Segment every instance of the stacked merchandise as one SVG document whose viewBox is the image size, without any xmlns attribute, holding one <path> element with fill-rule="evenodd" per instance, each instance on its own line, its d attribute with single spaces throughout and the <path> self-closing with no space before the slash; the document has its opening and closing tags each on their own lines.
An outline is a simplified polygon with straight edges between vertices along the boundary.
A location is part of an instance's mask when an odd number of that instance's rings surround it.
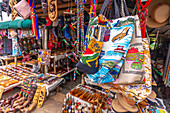
<svg viewBox="0 0 170 113">
<path fill-rule="evenodd" d="M 111 104 L 112 100 L 114 96 L 114 94 L 107 90 L 101 88 L 99 89 L 92 88 L 92 86 L 83 85 L 79 85 L 73 89 L 67 94 L 66 95 L 64 102 L 63 109 L 61 110 L 65 113 L 69 112 L 70 113 L 89 113 L 94 113 L 110 112 L 112 111 Z"/>
<path fill-rule="evenodd" d="M 17 93 L 12 96 L 10 96 L 6 99 L 0 100 L 0 112 L 4 113 L 9 112 L 15 112 L 20 111 L 25 112 L 29 112 L 38 105 L 38 108 L 42 107 L 45 97 L 46 88 L 45 87 L 37 86 L 37 85 L 26 80 L 24 80 L 21 90 L 19 94 Z"/>
<path fill-rule="evenodd" d="M 52 74 L 47 73 L 45 74 L 40 74 L 36 76 L 32 76 L 27 78 L 27 80 L 36 84 L 36 85 L 40 85 L 41 87 L 45 87 L 46 89 L 47 96 L 48 96 L 50 91 L 55 90 L 55 88 L 59 86 L 60 85 L 65 82 L 65 79 L 60 77 L 61 76 L 59 76 Z"/>
<path fill-rule="evenodd" d="M 16 85 L 20 85 L 22 80 L 29 77 L 33 76 L 37 76 L 37 74 L 29 72 L 32 70 L 30 68 L 19 66 L 6 66 L 1 68 L 0 69 L 0 77 L 1 75 L 0 81 L 0 85 L 6 87 L 6 88 L 13 84 L 20 83 L 18 84 Z"/>
</svg>

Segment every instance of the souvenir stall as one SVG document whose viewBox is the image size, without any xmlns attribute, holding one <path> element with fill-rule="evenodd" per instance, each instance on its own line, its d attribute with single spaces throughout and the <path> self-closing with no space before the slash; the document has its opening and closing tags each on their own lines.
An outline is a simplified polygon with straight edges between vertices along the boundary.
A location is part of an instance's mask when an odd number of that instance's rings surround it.
<svg viewBox="0 0 170 113">
<path fill-rule="evenodd" d="M 43 31 L 42 26 L 38 26 L 36 15 L 35 12 L 33 15 L 34 10 L 30 12 L 30 9 L 34 9 L 36 4 L 33 1 L 33 5 L 30 0 L 29 3 L 25 1 L 21 1 L 16 4 L 16 1 L 9 1 L 9 3 L 13 4 L 11 7 L 7 6 L 8 2 L 8 1 L 3 1 L 2 6 L 5 11 L 5 7 L 7 7 L 16 10 L 11 10 L 11 13 L 9 17 L 13 21 L 1 22 L 1 38 L 7 38 L 12 42 L 9 44 L 5 44 L 2 49 L 10 49 L 11 47 L 11 53 L 9 53 L 1 57 L 2 65 L 6 64 L 4 65 L 6 66 L 1 66 L 0 89 L 0 97 L 1 99 L 3 93 L 6 93 L 9 89 L 9 91 L 15 87 L 21 87 L 21 91 L 20 94 L 15 94 L 14 96 L 10 97 L 5 100 L 1 100 L 0 104 L 0 112 L 11 112 L 17 110 L 23 111 L 20 109 L 26 107 L 26 105 L 31 103 L 36 89 L 39 91 L 36 95 L 36 102 L 34 99 L 34 102 L 38 104 L 40 108 L 41 107 L 45 97 L 49 95 L 49 91 L 53 90 L 65 81 L 64 79 L 59 76 L 52 74 L 47 73 L 43 74 L 41 74 L 39 70 L 40 70 L 41 66 L 43 69 L 43 65 L 50 65 L 51 51 L 52 50 L 44 49 L 40 49 L 45 46 L 41 44 L 43 40 L 45 43 L 43 36 Z M 17 106 L 23 104 L 23 102 L 26 102 L 23 107 L 20 106 L 19 108 L 14 105 L 13 105 L 15 100 L 16 100 L 21 104 L 16 103 Z M 22 18 L 18 20 L 14 20 L 15 16 L 19 14 Z M 13 63 L 7 62 L 10 60 L 15 60 L 15 63 Z M 39 95 L 41 96 L 41 101 L 40 99 L 39 105 L 38 103 Z M 27 19 L 31 14 L 31 20 Z M 28 12 L 22 12 L 23 10 L 27 10 Z M 32 97 L 27 98 L 30 94 Z M 1 41 L 1 45 L 5 43 Z M 35 90 L 31 93 L 30 92 L 31 90 Z M 10 48 L 9 48 L 5 46 L 10 46 Z M 30 60 L 32 56 L 33 60 Z M 10 101 L 7 104 L 6 101 Z M 42 89 L 43 95 L 41 92 Z M 49 45 L 49 49 L 51 49 L 50 47 Z M 30 65 L 32 66 L 30 69 Z M 18 99 L 21 98 L 22 96 L 22 99 Z M 8 10 L 7 13 L 9 13 Z M 29 89 L 32 88 L 34 89 Z M 30 107 L 29 110 L 30 112 Z"/>
<path fill-rule="evenodd" d="M 64 100 L 64 104 L 62 110 L 65 113 L 82 112 L 91 113 L 122 112 L 149 113 L 153 112 L 160 113 L 164 112 L 167 113 L 166 108 L 164 104 L 162 99 L 158 98 L 156 93 L 152 89 L 153 82 L 152 77 L 152 73 L 150 49 L 150 39 L 146 31 L 146 26 L 148 11 L 147 7 L 148 7 L 154 3 L 149 0 L 145 1 L 144 4 L 140 0 L 136 0 L 136 6 L 134 10 L 137 14 L 135 15 L 131 12 L 133 16 L 130 16 L 128 9 L 124 0 L 112 0 L 114 1 L 105 0 L 101 8 L 98 16 L 92 16 L 89 22 L 87 31 L 86 36 L 87 40 L 86 42 L 87 46 L 83 50 L 80 60 L 76 65 L 78 71 L 82 72 L 82 84 L 72 89 L 66 96 Z M 166 81 L 168 77 L 168 71 L 166 71 Z M 109 12 L 109 8 L 115 13 Z M 169 55 L 168 53 L 166 59 L 169 59 Z M 114 7 L 110 5 L 110 4 L 114 4 Z M 160 67 L 156 63 L 155 66 Z M 168 12 L 168 8 L 165 10 Z M 106 13 L 110 13 L 107 16 Z M 169 69 L 166 65 L 167 70 Z M 167 84 L 169 82 L 165 81 Z"/>
<path fill-rule="evenodd" d="M 53 112 L 72 113 L 115 113 L 119 112 L 123 113 L 127 112 L 138 113 L 168 113 L 167 106 L 160 97 L 159 91 L 163 90 L 165 94 L 164 96 L 168 98 L 168 93 L 169 81 L 169 54 L 170 46 L 168 42 L 169 38 L 162 39 L 162 37 L 169 37 L 169 32 L 165 33 L 160 27 L 168 24 L 170 2 L 166 0 L 162 2 L 158 0 L 70 0 L 4 0 L 0 4 L 0 15 L 1 19 L 0 26 L 0 59 L 1 63 L 0 70 L 0 113 L 13 112 L 21 112 L 26 113 L 31 112 L 42 112 L 40 110 L 47 109 L 43 112 L 51 112 L 50 109 L 58 107 L 58 103 L 51 108 L 45 101 L 52 100 L 50 103 L 63 99 L 61 105 L 63 105 L 59 111 L 51 111 Z M 65 97 L 60 96 L 56 100 L 49 97 L 52 91 L 58 92 L 61 88 L 59 86 L 66 82 L 70 85 L 67 89 L 72 88 L 65 93 Z M 17 88 L 20 90 L 14 94 L 10 94 L 13 88 Z M 11 96 L 3 97 L 6 93 Z M 160 10 L 164 10 L 164 13 L 159 13 Z M 72 83 L 77 85 L 73 87 Z M 162 85 L 168 86 L 163 88 Z"/>
</svg>

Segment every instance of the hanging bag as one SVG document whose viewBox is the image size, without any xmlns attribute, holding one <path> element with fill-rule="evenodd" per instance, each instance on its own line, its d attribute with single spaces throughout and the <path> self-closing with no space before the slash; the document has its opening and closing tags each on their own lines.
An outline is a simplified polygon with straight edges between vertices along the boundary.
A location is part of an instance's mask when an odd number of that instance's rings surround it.
<svg viewBox="0 0 170 113">
<path fill-rule="evenodd" d="M 134 30 L 131 42 L 125 59 L 124 62 L 123 67 L 122 65 L 121 70 L 118 77 L 118 81 L 114 82 L 116 84 L 133 84 L 145 83 L 145 74 L 144 67 L 145 69 L 143 61 L 147 59 L 144 59 L 144 46 L 142 42 L 141 34 L 141 30 L 139 28 L 139 19 L 137 15 L 135 17 L 135 21 Z"/>
<path fill-rule="evenodd" d="M 124 61 L 124 57 L 125 57 L 128 50 L 129 45 L 132 37 L 134 25 L 134 16 L 125 16 L 127 17 L 123 17 L 116 19 L 111 19 L 107 21 L 107 24 L 108 28 L 104 31 L 103 29 L 104 35 L 104 39 L 102 48 L 100 56 L 99 63 L 101 67 L 98 72 L 92 75 L 93 74 L 87 74 L 87 75 L 93 82 L 98 83 L 103 83 L 112 82 L 116 79 L 122 65 Z M 103 5 L 101 9 L 105 12 L 106 11 L 102 9 L 106 9 L 108 6 L 108 0 L 105 0 Z M 113 2 L 115 6 L 116 5 L 115 9 L 117 12 L 120 10 L 117 10 L 117 2 L 114 0 Z M 118 18 L 121 14 L 121 13 L 114 13 L 116 14 Z M 102 24 L 99 20 L 98 23 L 99 25 Z M 124 0 L 122 0 L 122 3 L 120 4 L 123 4 Z M 102 11 L 99 13 L 103 14 L 103 12 Z M 126 14 L 125 12 L 124 14 Z M 124 8 L 123 9 L 124 11 Z"/>
<path fill-rule="evenodd" d="M 23 19 L 27 19 L 31 14 L 31 11 L 27 1 L 26 0 L 22 0 L 19 2 L 14 6 L 13 7 L 16 12 L 17 10 L 17 14 L 18 12 L 19 14 Z"/>
</svg>

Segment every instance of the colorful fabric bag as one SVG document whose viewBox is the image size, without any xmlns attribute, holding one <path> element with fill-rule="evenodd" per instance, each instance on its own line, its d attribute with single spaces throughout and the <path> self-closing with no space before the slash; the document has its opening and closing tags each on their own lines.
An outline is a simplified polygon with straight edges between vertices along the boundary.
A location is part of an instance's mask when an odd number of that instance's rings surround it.
<svg viewBox="0 0 170 113">
<path fill-rule="evenodd" d="M 125 85 L 127 84 L 122 85 L 114 84 L 113 82 L 111 83 L 106 83 L 100 84 L 93 82 L 92 83 L 90 78 L 91 85 L 92 84 L 93 84 L 101 87 L 105 89 L 109 89 L 109 90 L 114 92 L 116 93 L 120 93 L 128 98 L 129 98 L 137 102 L 137 103 L 142 101 L 151 93 L 152 87 L 152 83 L 151 85 L 152 80 L 151 67 L 151 63 L 149 47 L 148 39 L 147 38 L 143 38 L 145 39 L 142 39 L 142 43 L 143 43 L 145 49 L 144 50 L 144 60 L 143 64 L 145 68 L 144 67 L 145 74 L 144 72 L 145 80 L 146 82 L 143 84 L 129 84 Z"/>
<path fill-rule="evenodd" d="M 98 62 L 99 54 L 100 54 L 103 42 L 97 41 L 94 39 L 92 39 L 89 44 L 88 47 L 82 56 L 80 60 L 76 66 L 77 66 L 78 70 L 87 74 L 89 73 L 92 74 L 97 72 L 98 70 L 98 65 L 99 67 Z"/>
<path fill-rule="evenodd" d="M 102 83 L 113 82 L 118 77 L 114 76 L 117 75 L 119 72 L 120 68 L 123 63 L 124 55 L 125 57 L 130 43 L 133 32 L 134 21 L 134 17 L 133 16 L 129 16 L 127 17 L 121 18 L 113 20 L 108 21 L 108 27 L 109 25 L 112 29 L 107 30 L 107 29 L 105 30 L 103 45 L 102 50 L 100 56 L 99 62 L 101 67 L 99 71 L 96 73 L 92 75 L 88 74 L 87 75 L 92 81 L 98 83 Z M 109 35 L 109 39 L 108 40 L 104 40 L 106 39 L 105 37 L 108 37 Z"/>
<path fill-rule="evenodd" d="M 140 83 L 145 83 L 145 79 L 144 72 L 145 74 L 144 68 L 145 68 L 143 63 L 144 59 L 144 48 L 142 43 L 141 32 L 139 24 L 139 19 L 137 15 L 136 14 L 135 19 L 134 32 L 132 38 L 129 49 L 127 53 L 125 60 L 124 58 L 124 63 L 119 74 L 118 78 L 116 82 L 113 83 L 118 84 L 130 84 L 137 83 L 135 84 Z"/>
<path fill-rule="evenodd" d="M 87 65 L 81 65 L 81 69 L 80 66 L 81 61 L 82 63 L 83 56 L 80 61 L 77 65 L 78 69 L 83 72 L 87 74 L 88 74 L 89 78 L 91 78 L 93 82 L 104 83 L 114 81 L 116 77 L 115 77 L 108 72 L 110 72 L 114 73 L 112 69 L 112 68 L 116 68 L 118 71 L 119 73 L 120 68 L 123 63 L 123 59 L 124 53 L 126 57 L 126 53 L 133 33 L 134 19 L 134 17 L 133 16 L 129 16 L 121 18 L 114 20 L 107 20 L 103 15 L 99 15 L 98 17 L 92 18 L 89 24 L 88 36 L 86 36 L 86 39 L 91 40 L 89 41 L 96 39 L 95 40 L 103 42 L 102 50 L 99 57 L 98 58 L 98 54 L 94 54 L 97 56 L 90 59 L 89 54 L 84 59 L 85 62 L 87 58 L 89 62 L 90 61 L 94 61 L 96 59 L 100 58 L 99 63 L 100 61 L 100 70 L 98 70 L 98 66 L 95 68 L 95 65 L 91 65 L 91 67 L 87 69 L 89 70 L 84 70 L 86 66 Z M 108 2 L 109 1 L 105 0 L 104 4 L 101 9 L 106 9 L 108 6 Z M 99 13 L 103 14 L 104 10 Z M 89 49 L 89 45 L 88 48 L 85 50 L 88 51 Z M 102 80 L 99 82 L 98 79 Z M 94 75 L 89 75 L 89 74 L 93 74 Z M 98 62 L 97 59 L 96 62 Z M 120 63 L 119 64 L 119 65 L 116 64 Z M 90 72 L 94 71 L 93 72 L 93 73 Z M 104 79 L 105 77 L 105 81 Z"/>
</svg>

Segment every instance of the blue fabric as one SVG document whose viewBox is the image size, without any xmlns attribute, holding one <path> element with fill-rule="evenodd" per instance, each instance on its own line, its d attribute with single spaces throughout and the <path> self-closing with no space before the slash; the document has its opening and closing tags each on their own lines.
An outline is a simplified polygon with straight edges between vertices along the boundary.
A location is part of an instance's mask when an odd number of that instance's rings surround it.
<svg viewBox="0 0 170 113">
<path fill-rule="evenodd" d="M 70 39 L 73 38 L 69 35 L 68 31 L 68 27 L 67 25 L 66 29 L 63 30 L 63 34 L 66 38 Z"/>
</svg>

